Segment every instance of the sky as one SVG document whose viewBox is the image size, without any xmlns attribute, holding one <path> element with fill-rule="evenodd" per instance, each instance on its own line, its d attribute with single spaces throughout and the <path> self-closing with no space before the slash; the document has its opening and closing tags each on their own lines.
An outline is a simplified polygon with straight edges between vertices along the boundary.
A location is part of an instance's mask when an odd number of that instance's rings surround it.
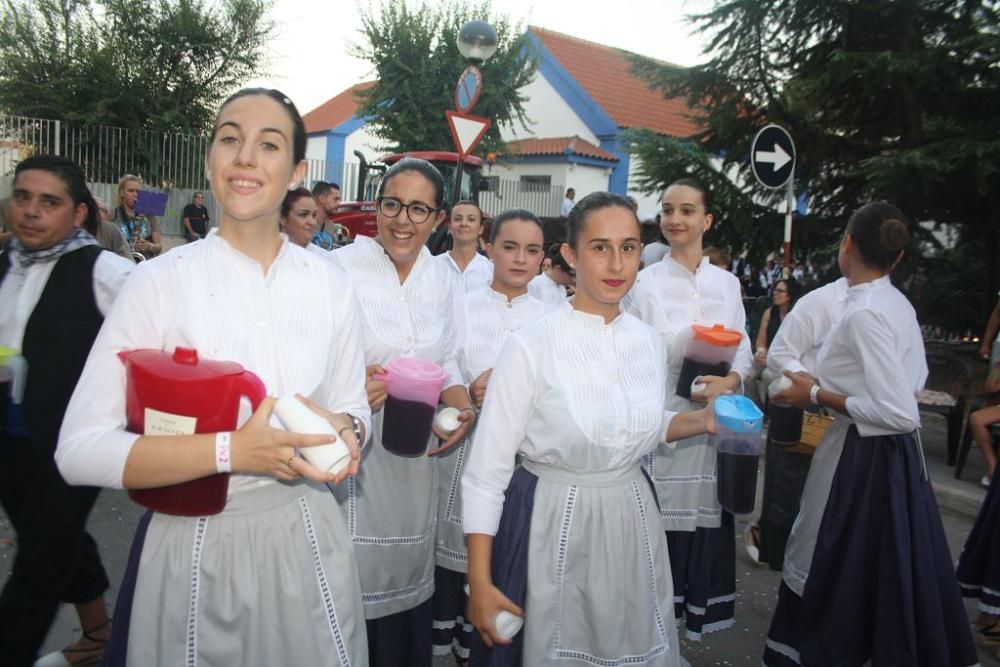
<svg viewBox="0 0 1000 667">
<path fill-rule="evenodd" d="M 348 54 L 348 45 L 360 41 L 360 7 L 368 7 L 367 0 L 275 0 L 270 16 L 276 25 L 276 32 L 264 70 L 267 74 L 248 83 L 278 88 L 287 94 L 304 114 L 356 83 L 370 79 L 371 65 Z M 690 36 L 691 28 L 684 19 L 685 15 L 708 8 L 708 0 L 562 0 L 494 0 L 494 8 L 508 14 L 512 23 L 537 26 L 680 65 L 693 65 L 704 60 L 700 38 Z M 614 15 L 609 15 L 608 8 L 614 8 Z"/>
</svg>

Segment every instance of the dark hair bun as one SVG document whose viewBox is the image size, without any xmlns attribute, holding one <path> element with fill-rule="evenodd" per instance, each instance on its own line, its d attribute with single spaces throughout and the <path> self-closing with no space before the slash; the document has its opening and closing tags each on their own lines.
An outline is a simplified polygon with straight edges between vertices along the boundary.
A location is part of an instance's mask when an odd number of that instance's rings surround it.
<svg viewBox="0 0 1000 667">
<path fill-rule="evenodd" d="M 906 225 L 902 220 L 891 218 L 883 221 L 879 229 L 880 239 L 880 244 L 883 248 L 892 253 L 897 253 L 908 245 L 910 241 L 910 234 Z"/>
</svg>

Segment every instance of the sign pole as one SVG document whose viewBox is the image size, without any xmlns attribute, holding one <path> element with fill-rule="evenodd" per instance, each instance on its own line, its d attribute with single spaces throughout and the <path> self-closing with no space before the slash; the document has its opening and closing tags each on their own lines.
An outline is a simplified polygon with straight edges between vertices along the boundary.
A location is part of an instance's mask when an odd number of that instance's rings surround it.
<svg viewBox="0 0 1000 667">
<path fill-rule="evenodd" d="M 785 221 L 784 232 L 784 247 L 783 274 L 786 279 L 790 277 L 791 273 L 791 243 L 793 214 L 795 206 L 794 190 L 793 185 L 793 178 L 789 177 L 787 184 L 787 197 Z"/>
</svg>

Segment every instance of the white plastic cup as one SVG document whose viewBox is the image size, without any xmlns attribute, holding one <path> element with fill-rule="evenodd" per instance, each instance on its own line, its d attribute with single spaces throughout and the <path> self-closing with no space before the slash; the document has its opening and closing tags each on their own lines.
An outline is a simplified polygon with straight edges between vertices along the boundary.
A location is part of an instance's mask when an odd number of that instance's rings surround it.
<svg viewBox="0 0 1000 667">
<path fill-rule="evenodd" d="M 502 609 L 495 617 L 495 626 L 499 637 L 505 640 L 509 640 L 516 636 L 523 626 L 523 618 Z"/>
<path fill-rule="evenodd" d="M 460 410 L 452 407 L 446 407 L 436 414 L 434 421 L 434 426 L 440 432 L 449 435 L 457 430 L 462 425 L 458 418 L 460 414 Z"/>
<path fill-rule="evenodd" d="M 516 636 L 523 626 L 524 621 L 523 617 L 514 614 L 505 610 L 501 610 L 497 614 L 494 621 L 498 636 L 502 639 L 509 640 Z M 467 597 L 469 594 L 469 585 L 465 583 L 464 590 Z"/>
<path fill-rule="evenodd" d="M 335 439 L 332 444 L 299 448 L 298 453 L 308 462 L 322 472 L 336 475 L 350 464 L 350 450 L 336 432 L 333 426 L 326 419 L 315 413 L 294 396 L 285 396 L 277 400 L 273 411 L 288 431 L 302 434 L 317 435 L 330 435 Z"/>
</svg>

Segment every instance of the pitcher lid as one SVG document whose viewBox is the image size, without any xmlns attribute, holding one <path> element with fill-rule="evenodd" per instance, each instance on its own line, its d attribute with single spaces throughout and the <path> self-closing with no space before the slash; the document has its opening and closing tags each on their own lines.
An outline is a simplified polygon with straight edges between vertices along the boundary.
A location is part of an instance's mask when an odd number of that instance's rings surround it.
<svg viewBox="0 0 1000 667">
<path fill-rule="evenodd" d="M 716 398 L 714 405 L 717 423 L 732 432 L 743 433 L 751 433 L 762 430 L 763 414 L 753 401 L 745 396 L 735 395 L 723 395 Z"/>
<path fill-rule="evenodd" d="M 441 366 L 433 362 L 415 357 L 397 357 L 390 361 L 385 368 L 391 373 L 397 373 L 418 380 L 443 380 L 447 375 Z"/>
<path fill-rule="evenodd" d="M 176 347 L 172 353 L 166 350 L 140 349 L 125 351 L 119 354 L 123 361 L 136 366 L 151 374 L 170 380 L 179 381 L 205 380 L 228 376 L 239 375 L 245 371 L 244 367 L 237 362 L 200 359 L 196 349 L 180 347 Z"/>
<path fill-rule="evenodd" d="M 741 332 L 729 329 L 720 324 L 716 324 L 709 326 L 694 324 L 692 327 L 694 334 L 694 339 L 706 342 L 717 347 L 734 347 L 740 344 L 742 337 Z"/>
</svg>

